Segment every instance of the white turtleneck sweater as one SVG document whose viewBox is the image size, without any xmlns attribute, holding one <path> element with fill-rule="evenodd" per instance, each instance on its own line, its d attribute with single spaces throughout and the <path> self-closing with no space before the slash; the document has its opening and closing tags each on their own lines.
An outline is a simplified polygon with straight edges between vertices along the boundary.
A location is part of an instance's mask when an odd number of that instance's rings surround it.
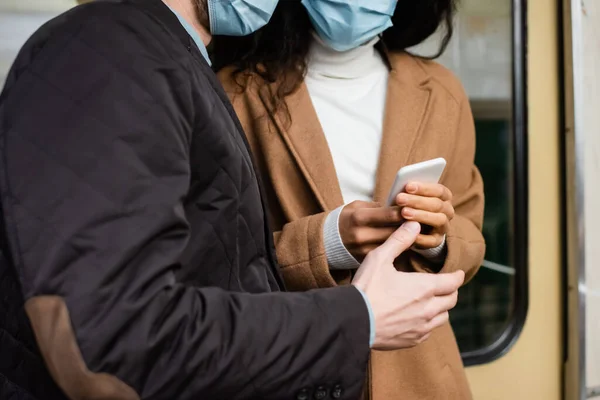
<svg viewBox="0 0 600 400">
<path fill-rule="evenodd" d="M 330 149 L 344 201 L 347 204 L 357 200 L 372 201 L 382 138 L 389 70 L 380 54 L 374 47 L 380 38 L 375 38 L 367 44 L 346 52 L 337 52 L 326 46 L 315 34 L 308 58 L 308 68 L 305 81 Z M 330 268 L 335 269 L 355 269 L 361 264 L 347 251 L 340 237 L 338 223 L 343 206 L 330 213 L 325 222 L 324 231 L 325 248 Z M 436 249 L 422 250 L 414 250 L 432 260 L 443 262 L 445 246 L 445 242 Z"/>
</svg>

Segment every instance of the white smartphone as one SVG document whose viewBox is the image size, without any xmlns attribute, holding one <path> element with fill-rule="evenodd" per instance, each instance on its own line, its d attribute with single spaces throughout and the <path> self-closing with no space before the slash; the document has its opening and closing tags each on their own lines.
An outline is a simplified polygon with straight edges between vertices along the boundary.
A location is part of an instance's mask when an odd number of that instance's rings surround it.
<svg viewBox="0 0 600 400">
<path fill-rule="evenodd" d="M 387 203 L 387 207 L 394 205 L 396 196 L 404 191 L 406 185 L 411 182 L 438 183 L 446 166 L 446 161 L 443 157 L 434 159 L 402 167 L 398 172 L 395 180 L 390 191 Z"/>
</svg>

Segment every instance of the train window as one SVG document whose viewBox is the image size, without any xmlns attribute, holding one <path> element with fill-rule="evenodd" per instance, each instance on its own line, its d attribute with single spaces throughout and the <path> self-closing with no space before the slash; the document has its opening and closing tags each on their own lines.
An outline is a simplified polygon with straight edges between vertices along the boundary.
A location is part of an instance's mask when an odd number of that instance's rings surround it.
<svg viewBox="0 0 600 400">
<path fill-rule="evenodd" d="M 451 314 L 451 320 L 466 366 L 488 362 L 504 354 L 516 339 L 523 325 L 527 308 L 527 202 L 525 74 L 524 0 L 463 0 L 460 4 L 454 27 L 454 35 L 447 48 L 438 61 L 453 70 L 463 83 L 471 101 L 477 133 L 476 161 L 485 182 L 485 214 L 483 232 L 487 245 L 485 261 L 476 277 L 462 289 L 457 307 Z M 412 51 L 422 55 L 435 54 L 440 42 L 441 32 Z"/>
</svg>

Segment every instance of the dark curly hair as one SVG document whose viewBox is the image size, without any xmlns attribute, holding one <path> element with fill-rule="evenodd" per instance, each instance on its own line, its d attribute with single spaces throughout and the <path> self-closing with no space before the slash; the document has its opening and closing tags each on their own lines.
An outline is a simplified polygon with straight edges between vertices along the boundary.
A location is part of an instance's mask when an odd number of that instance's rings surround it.
<svg viewBox="0 0 600 400">
<path fill-rule="evenodd" d="M 225 67 L 233 67 L 233 78 L 243 91 L 246 80 L 241 78 L 249 73 L 257 74 L 268 83 L 278 82 L 277 91 L 272 93 L 271 106 L 275 110 L 284 105 L 284 99 L 298 88 L 303 80 L 307 68 L 306 59 L 310 48 L 312 25 L 307 12 L 299 0 L 280 0 L 273 16 L 267 25 L 251 35 L 244 37 L 215 36 L 211 45 L 211 56 L 214 68 L 217 72 Z M 399 0 L 392 20 L 394 25 L 382 33 L 382 41 L 378 43 L 380 51 L 388 50 L 394 52 L 403 51 L 424 41 L 441 27 L 446 30 L 436 54 L 422 58 L 435 59 L 443 53 L 453 35 L 453 18 L 457 8 L 458 0 Z"/>
</svg>

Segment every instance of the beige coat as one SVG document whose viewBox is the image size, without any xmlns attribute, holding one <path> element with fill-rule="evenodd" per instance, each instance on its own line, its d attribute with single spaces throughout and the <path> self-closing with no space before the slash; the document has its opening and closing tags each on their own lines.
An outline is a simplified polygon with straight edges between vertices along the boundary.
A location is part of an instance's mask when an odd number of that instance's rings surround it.
<svg viewBox="0 0 600 400">
<path fill-rule="evenodd" d="M 349 283 L 351 272 L 329 271 L 323 240 L 323 224 L 328 213 L 344 203 L 329 148 L 305 84 L 286 99 L 292 122 L 288 123 L 284 112 L 269 113 L 269 94 L 275 84 L 267 84 L 256 76 L 246 76 L 248 86 L 244 93 L 233 80 L 229 68 L 219 74 L 245 130 L 266 189 L 275 236 L 277 256 L 288 288 L 297 291 L 328 287 Z M 448 253 L 442 272 L 464 269 L 469 280 L 475 274 L 484 256 L 485 246 L 481 231 L 484 201 L 482 180 L 474 163 L 475 135 L 472 115 L 467 97 L 459 81 L 446 69 L 437 63 L 421 60 L 403 53 L 388 56 L 392 66 L 387 97 L 387 106 L 374 200 L 385 201 L 399 167 L 442 156 L 449 163 L 441 180 L 453 193 L 456 216 L 451 222 L 447 238 Z M 377 400 L 471 399 L 470 392 L 458 348 L 451 327 L 447 324 L 433 333 L 428 341 L 412 349 L 389 352 L 372 352 L 367 397 Z M 435 268 L 419 255 L 410 252 L 399 259 L 396 268 L 407 271 L 431 271 Z"/>
</svg>

